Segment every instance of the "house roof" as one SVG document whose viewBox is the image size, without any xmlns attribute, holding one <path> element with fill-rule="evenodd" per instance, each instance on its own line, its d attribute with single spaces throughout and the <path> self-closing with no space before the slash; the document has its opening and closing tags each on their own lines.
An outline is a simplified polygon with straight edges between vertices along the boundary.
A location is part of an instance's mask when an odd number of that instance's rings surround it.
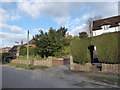
<svg viewBox="0 0 120 90">
<path fill-rule="evenodd" d="M 17 51 L 19 46 L 13 46 L 9 51 L 9 52 L 16 51 Z"/>
<path fill-rule="evenodd" d="M 110 27 L 115 27 L 119 26 L 118 23 L 120 23 L 120 15 L 116 16 L 115 16 L 108 18 L 102 19 L 94 21 L 93 22 L 93 30 L 92 28 L 93 31 L 102 29 L 101 26 L 106 25 L 110 25 Z"/>
</svg>

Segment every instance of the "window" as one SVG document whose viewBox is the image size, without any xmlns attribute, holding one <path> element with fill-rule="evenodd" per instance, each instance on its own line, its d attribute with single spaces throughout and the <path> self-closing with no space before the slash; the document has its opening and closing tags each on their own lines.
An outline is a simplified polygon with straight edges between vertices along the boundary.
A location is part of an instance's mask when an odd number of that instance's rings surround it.
<svg viewBox="0 0 120 90">
<path fill-rule="evenodd" d="M 105 26 L 101 26 L 103 30 L 105 30 L 109 29 L 110 25 L 103 25 Z"/>
<path fill-rule="evenodd" d="M 120 27 L 120 22 L 118 24 Z"/>
</svg>

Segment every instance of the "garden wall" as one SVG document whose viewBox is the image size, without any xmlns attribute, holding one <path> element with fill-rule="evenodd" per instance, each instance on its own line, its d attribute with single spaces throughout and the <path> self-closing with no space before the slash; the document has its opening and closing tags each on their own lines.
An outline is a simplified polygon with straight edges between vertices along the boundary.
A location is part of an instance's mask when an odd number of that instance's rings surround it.
<svg viewBox="0 0 120 90">
<path fill-rule="evenodd" d="M 120 74 L 120 72 L 119 67 L 120 69 L 120 64 L 102 64 L 102 71 L 100 71 L 96 68 L 97 67 L 91 64 L 92 63 L 87 63 L 83 65 L 79 64 L 73 62 L 73 59 L 71 55 L 70 65 L 70 69 L 76 71 L 80 71 L 93 72 L 98 72 L 107 73 Z"/>
<path fill-rule="evenodd" d="M 37 66 L 40 65 L 38 66 L 43 66 L 52 67 L 52 60 L 34 60 L 33 65 Z M 29 61 L 25 60 L 12 60 L 11 63 L 18 64 L 27 64 L 27 63 L 31 64 L 32 61 L 28 60 Z"/>
<path fill-rule="evenodd" d="M 49 67 L 58 66 L 66 64 L 70 64 L 70 59 L 62 59 L 61 57 L 62 60 L 55 58 L 50 57 L 44 60 L 12 60 L 11 63 L 20 64 L 28 64 L 26 63 L 32 64 L 36 66 L 45 66 Z"/>
</svg>

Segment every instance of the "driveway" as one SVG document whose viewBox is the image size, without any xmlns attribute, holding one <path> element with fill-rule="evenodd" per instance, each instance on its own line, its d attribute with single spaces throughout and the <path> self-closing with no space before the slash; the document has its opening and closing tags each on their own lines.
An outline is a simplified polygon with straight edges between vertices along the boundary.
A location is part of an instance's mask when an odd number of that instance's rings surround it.
<svg viewBox="0 0 120 90">
<path fill-rule="evenodd" d="M 70 71 L 68 67 L 63 65 L 64 66 L 54 67 L 42 70 L 29 70 L 19 69 L 14 67 L 8 66 L 2 66 L 2 87 L 5 88 L 109 88 L 107 87 L 111 88 L 116 86 L 109 85 L 109 84 L 96 82 L 87 78 L 86 77 L 84 73 L 82 72 L 74 72 Z"/>
</svg>

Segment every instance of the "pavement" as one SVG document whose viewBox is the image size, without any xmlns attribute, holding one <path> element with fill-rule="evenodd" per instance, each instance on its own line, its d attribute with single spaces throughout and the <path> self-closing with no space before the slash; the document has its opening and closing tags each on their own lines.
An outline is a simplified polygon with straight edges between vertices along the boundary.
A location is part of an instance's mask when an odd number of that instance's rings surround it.
<svg viewBox="0 0 120 90">
<path fill-rule="evenodd" d="M 69 70 L 69 66 L 65 66 L 63 65 L 58 67 L 54 67 L 45 69 L 31 70 L 19 69 L 14 67 L 2 65 L 2 88 L 117 88 L 118 86 L 113 85 L 106 83 L 102 83 L 92 80 L 88 78 L 86 78 L 86 74 L 87 75 L 91 73 L 77 72 L 73 72 Z"/>
</svg>

